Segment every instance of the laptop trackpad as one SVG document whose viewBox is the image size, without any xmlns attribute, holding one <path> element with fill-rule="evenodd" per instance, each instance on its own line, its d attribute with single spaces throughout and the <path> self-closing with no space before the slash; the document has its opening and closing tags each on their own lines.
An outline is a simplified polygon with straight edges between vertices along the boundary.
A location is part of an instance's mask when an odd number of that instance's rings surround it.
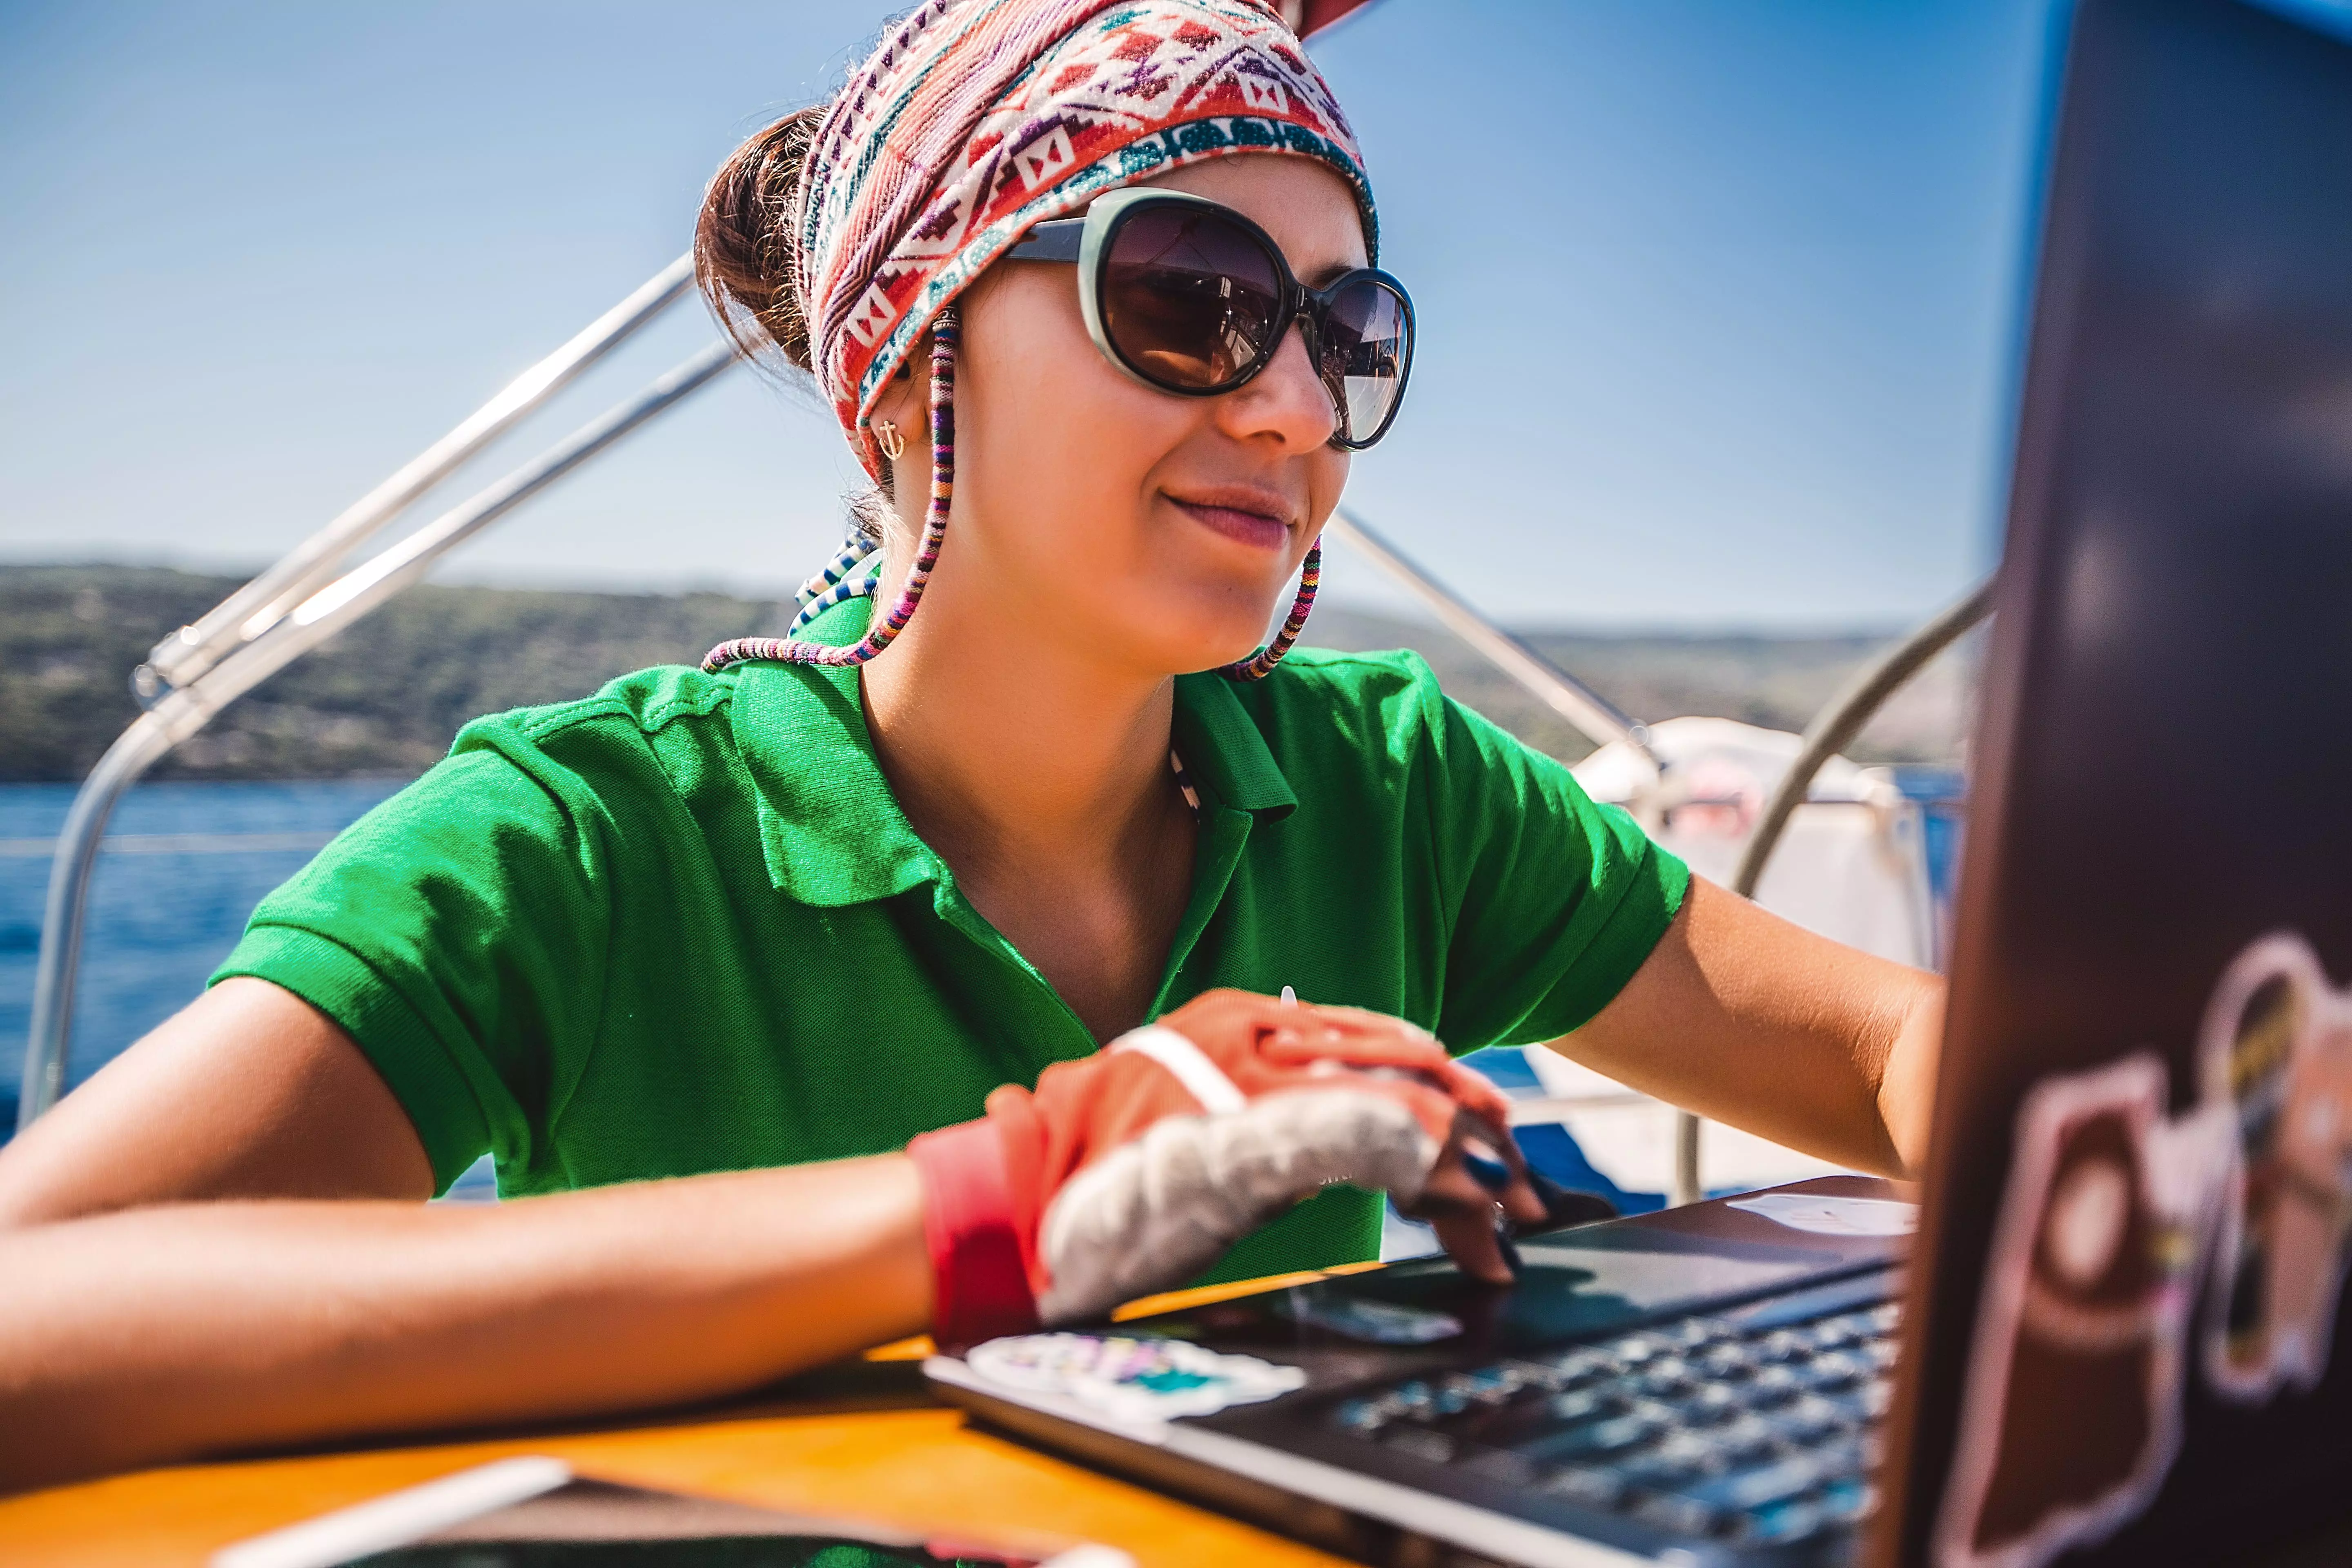
<svg viewBox="0 0 2352 1568">
<path fill-rule="evenodd" d="M 1284 1315 L 1358 1340 L 1343 1301 L 1377 1301 L 1458 1320 L 1473 1338 L 1502 1349 L 1551 1343 L 1666 1312 L 1695 1310 L 1713 1302 L 1766 1291 L 1852 1267 L 1849 1259 L 1814 1248 L 1689 1234 L 1677 1229 L 1623 1224 L 1523 1241 L 1518 1247 L 1523 1270 L 1516 1286 L 1500 1291 L 1469 1282 L 1444 1258 L 1415 1259 L 1373 1274 L 1331 1279 L 1291 1292 L 1296 1304 Z"/>
</svg>

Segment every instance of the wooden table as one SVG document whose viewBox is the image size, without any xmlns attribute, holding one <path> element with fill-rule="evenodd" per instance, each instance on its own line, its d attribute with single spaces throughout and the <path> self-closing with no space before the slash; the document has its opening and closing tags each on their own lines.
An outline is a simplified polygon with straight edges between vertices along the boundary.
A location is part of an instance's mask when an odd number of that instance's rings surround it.
<svg viewBox="0 0 2352 1568">
<path fill-rule="evenodd" d="M 226 1543 L 493 1459 L 522 1455 L 551 1455 L 588 1475 L 806 1513 L 1004 1540 L 1010 1545 L 1076 1538 L 1120 1546 L 1144 1566 L 1234 1563 L 1281 1568 L 1332 1568 L 1340 1559 L 979 1430 L 925 1394 L 914 1360 L 929 1346 L 911 1341 L 734 1405 L 643 1421 L 175 1466 L 0 1499 L 0 1563 L 13 1568 L 56 1564 L 194 1568 Z M 1154 1299 L 1125 1310 L 1120 1317 L 1313 1279 L 1307 1274 Z"/>
<path fill-rule="evenodd" d="M 0 1499 L 0 1564 L 5 1567 L 196 1568 L 219 1546 L 499 1458 L 551 1455 L 589 1476 L 748 1502 L 790 1512 L 861 1520 L 927 1532 L 979 1534 L 1017 1548 L 1089 1539 L 1125 1549 L 1145 1568 L 1231 1563 L 1280 1568 L 1343 1568 L 1344 1560 L 975 1428 L 925 1393 L 917 1364 L 929 1342 L 908 1341 L 732 1405 L 642 1421 L 183 1465 Z M 2352 1523 L 2340 1523 L 2296 1544 L 2252 1555 L 2238 1568 L 2337 1568 L 2352 1560 Z M 1114 1314 L 1121 1319 L 1313 1280 L 1311 1272 L 1148 1299 Z"/>
</svg>

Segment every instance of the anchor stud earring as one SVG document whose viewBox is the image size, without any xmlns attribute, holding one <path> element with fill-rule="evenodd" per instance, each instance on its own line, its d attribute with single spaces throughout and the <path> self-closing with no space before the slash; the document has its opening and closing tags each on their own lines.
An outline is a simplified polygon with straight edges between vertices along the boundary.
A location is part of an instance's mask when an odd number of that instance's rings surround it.
<svg viewBox="0 0 2352 1568">
<path fill-rule="evenodd" d="M 873 423 L 877 442 L 886 458 L 893 462 L 902 458 L 905 448 L 905 438 L 893 421 L 877 420 Z"/>
</svg>

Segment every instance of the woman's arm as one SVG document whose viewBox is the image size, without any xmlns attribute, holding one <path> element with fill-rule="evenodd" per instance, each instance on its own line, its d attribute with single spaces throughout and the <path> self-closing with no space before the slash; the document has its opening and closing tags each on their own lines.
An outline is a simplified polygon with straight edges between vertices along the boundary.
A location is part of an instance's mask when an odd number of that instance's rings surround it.
<svg viewBox="0 0 2352 1568">
<path fill-rule="evenodd" d="M 212 1451 L 321 1437 L 602 1412 L 719 1395 L 923 1330 L 932 1310 L 918 1175 L 904 1154 L 767 1171 L 698 1176 L 475 1206 L 314 1201 L 228 1202 L 140 1209 L 0 1234 L 0 1491 Z"/>
<path fill-rule="evenodd" d="M 476 1207 L 425 1208 L 432 1171 L 406 1115 L 355 1044 L 291 994 L 258 980 L 230 980 L 118 1058 L 0 1154 L 0 1490 L 207 1451 L 341 1435 L 613 1410 L 733 1391 L 925 1328 L 932 1289 L 915 1172 L 904 1156 L 662 1182 Z"/>
<path fill-rule="evenodd" d="M 265 981 L 241 977 L 222 982 L 129 1048 L 0 1152 L 0 1231 L 152 1204 L 228 1198 L 424 1198 L 434 1192 L 432 1166 L 407 1115 L 359 1047 L 331 1020 L 289 992 Z"/>
<path fill-rule="evenodd" d="M 1899 1176 L 1916 1171 L 1926 1155 L 1945 990 L 1934 974 L 1856 952 L 1791 923 L 1695 876 L 1682 908 L 1651 955 L 1622 991 L 1591 1022 L 1550 1047 L 1629 1086 L 1782 1143 L 1854 1168 Z"/>
<path fill-rule="evenodd" d="M 423 1152 L 399 1108 L 351 1040 L 288 994 L 257 982 L 217 990 L 110 1067 L 0 1159 L 0 1490 L 207 1452 L 341 1436 L 604 1412 L 722 1394 L 921 1330 L 974 1276 L 962 1252 L 934 1252 L 955 1216 L 989 1209 L 982 1193 L 948 1205 L 935 1236 L 936 1171 L 906 1155 L 658 1181 L 474 1208 L 348 1200 L 359 1192 L 420 1197 L 432 1184 Z M 1499 1197 L 1523 1221 L 1543 1211 L 1522 1179 L 1495 1193 L 1465 1163 L 1473 1143 L 1491 1137 L 1516 1171 L 1489 1085 L 1453 1071 L 1436 1042 L 1394 1019 L 1213 991 L 1162 1020 L 1192 1043 L 1109 1051 L 1047 1069 L 1055 1092 L 1009 1097 L 1006 1110 L 1039 1148 L 1062 1152 L 1057 1172 L 1143 1171 L 1141 1184 L 1061 1182 L 1100 1231 L 1019 1245 L 1034 1289 L 1033 1244 L 1063 1282 L 1111 1272 L 1139 1291 L 1177 1283 L 1204 1261 L 1183 1247 L 1223 1225 L 1236 1235 L 1315 1187 L 1319 1172 L 1382 1169 L 1469 1264 L 1501 1268 L 1492 1232 Z M 1225 1181 L 1160 1182 L 1142 1135 L 1165 1117 L 1221 1122 L 1202 1143 Z M 969 1173 L 1016 1146 L 992 1116 L 954 1130 Z M 1405 1070 L 1408 1080 L 1362 1077 L 1346 1115 L 1330 1103 L 1366 1066 Z M 1164 1220 L 1160 1243 L 1139 1246 L 1131 1218 Z M 981 1216 L 1014 1228 L 1041 1219 L 1016 1206 Z M 1286 1086 L 1316 1114 L 1284 1117 Z M 1109 1287 L 1066 1314 L 1116 1300 Z M 985 1191 L 1013 1191 L 1010 1164 Z"/>
</svg>

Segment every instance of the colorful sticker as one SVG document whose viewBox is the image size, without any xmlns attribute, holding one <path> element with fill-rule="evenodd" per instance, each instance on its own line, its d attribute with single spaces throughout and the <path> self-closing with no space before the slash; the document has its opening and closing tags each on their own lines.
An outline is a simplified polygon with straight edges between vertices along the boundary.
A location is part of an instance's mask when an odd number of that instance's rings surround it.
<svg viewBox="0 0 2352 1568">
<path fill-rule="evenodd" d="M 1727 1206 L 1758 1215 L 1791 1228 L 1813 1234 L 1853 1237 L 1888 1237 L 1912 1235 L 1918 1227 L 1918 1205 L 1899 1200 L 1772 1193 L 1731 1200 Z"/>
<path fill-rule="evenodd" d="M 2102 1540 L 2153 1500 L 2179 1448 L 2186 1340 L 2194 1279 L 2228 1167 L 2228 1123 L 2214 1107 L 2167 1121 L 2168 1073 L 2159 1058 L 2145 1051 L 2095 1070 L 2043 1079 L 2021 1104 L 2012 1165 L 1986 1268 L 1953 1470 L 1937 1525 L 1936 1559 L 1941 1568 L 2036 1568 L 2069 1548 Z"/>
<path fill-rule="evenodd" d="M 2286 1385 L 2314 1387 L 2325 1373 L 2346 1264 L 2346 1234 L 2352 1209 L 2352 998 L 2330 989 L 2315 955 L 2299 937 L 2280 932 L 2252 944 L 2227 971 L 2207 1013 L 2200 1038 L 2200 1066 L 2207 1101 L 2227 1109 L 2233 1154 L 2219 1246 L 2210 1282 L 2202 1358 L 2208 1381 L 2224 1397 L 2259 1402 Z"/>
<path fill-rule="evenodd" d="M 1172 1339 L 1058 1332 L 999 1338 L 974 1347 L 964 1359 L 973 1373 L 986 1381 L 1027 1393 L 1059 1394 L 1121 1419 L 1155 1421 L 1210 1414 L 1234 1405 L 1263 1402 L 1305 1385 L 1305 1372 L 1245 1356 L 1223 1354 Z"/>
</svg>

